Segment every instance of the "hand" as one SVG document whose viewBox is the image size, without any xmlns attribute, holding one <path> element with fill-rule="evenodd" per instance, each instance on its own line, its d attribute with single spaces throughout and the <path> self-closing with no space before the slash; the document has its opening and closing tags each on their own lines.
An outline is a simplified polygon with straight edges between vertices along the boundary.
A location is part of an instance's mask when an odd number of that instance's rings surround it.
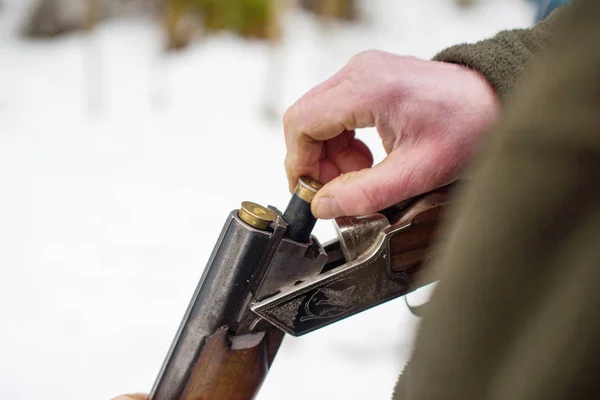
<svg viewBox="0 0 600 400">
<path fill-rule="evenodd" d="M 493 89 L 482 75 L 463 66 L 396 55 L 380 51 L 371 50 L 355 55 L 341 71 L 306 94 L 287 110 L 284 120 L 287 154 L 285 163 L 290 187 L 294 187 L 299 176 L 308 175 L 326 184 L 312 202 L 312 213 L 319 218 L 332 218 L 343 215 L 358 215 L 376 212 L 409 197 L 429 191 L 455 180 L 469 159 L 483 133 L 498 116 L 500 105 Z M 388 156 L 381 163 L 371 168 L 373 159 L 368 147 L 354 137 L 354 129 L 376 126 Z"/>
<path fill-rule="evenodd" d="M 113 399 L 114 400 L 146 400 L 148 399 L 148 395 L 143 394 L 139 393 L 135 393 L 137 394 L 123 395 L 119 396 Z"/>
</svg>

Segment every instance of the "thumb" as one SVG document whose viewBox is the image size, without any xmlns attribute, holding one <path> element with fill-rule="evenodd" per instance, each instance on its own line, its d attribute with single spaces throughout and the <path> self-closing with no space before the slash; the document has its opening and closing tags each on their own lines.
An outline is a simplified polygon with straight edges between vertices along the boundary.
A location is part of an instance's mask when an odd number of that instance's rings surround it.
<svg viewBox="0 0 600 400">
<path fill-rule="evenodd" d="M 458 172 L 458 168 L 443 157 L 437 157 L 440 153 L 436 151 L 432 152 L 425 148 L 417 149 L 413 148 L 409 153 L 402 151 L 394 151 L 380 163 L 371 168 L 344 174 L 334 179 L 319 190 L 312 203 L 312 212 L 316 218 L 327 219 L 343 216 L 362 215 L 377 212 L 410 197 L 424 193 L 451 182 Z"/>
</svg>

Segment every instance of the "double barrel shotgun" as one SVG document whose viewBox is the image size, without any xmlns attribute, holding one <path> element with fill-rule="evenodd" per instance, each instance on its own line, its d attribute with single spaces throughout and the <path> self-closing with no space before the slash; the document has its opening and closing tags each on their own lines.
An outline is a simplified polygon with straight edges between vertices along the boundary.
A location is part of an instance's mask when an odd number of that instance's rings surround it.
<svg viewBox="0 0 600 400">
<path fill-rule="evenodd" d="M 449 187 L 444 187 L 408 200 L 375 214 L 335 219 L 337 239 L 323 245 L 311 233 L 316 221 L 310 210 L 310 203 L 321 185 L 309 178 L 302 176 L 284 213 L 272 206 L 266 207 L 250 202 L 243 202 L 239 210 L 232 211 L 228 217 L 162 366 L 150 395 L 150 400 L 250 400 L 256 396 L 286 332 L 294 336 L 303 335 L 403 295 L 426 283 L 419 275 L 435 240 L 435 233 L 449 199 Z"/>
</svg>

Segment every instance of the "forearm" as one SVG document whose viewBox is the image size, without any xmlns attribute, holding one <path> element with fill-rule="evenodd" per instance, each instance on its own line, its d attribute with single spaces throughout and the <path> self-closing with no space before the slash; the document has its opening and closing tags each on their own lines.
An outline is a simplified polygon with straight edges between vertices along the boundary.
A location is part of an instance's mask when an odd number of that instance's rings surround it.
<svg viewBox="0 0 600 400">
<path fill-rule="evenodd" d="M 477 71 L 487 78 L 503 103 L 510 99 L 513 89 L 536 56 L 545 48 L 562 22 L 570 13 L 569 6 L 555 11 L 545 20 L 530 29 L 519 29 L 500 32 L 493 37 L 473 44 L 462 44 L 451 47 L 442 51 L 434 57 L 434 60 L 464 65 Z"/>
</svg>

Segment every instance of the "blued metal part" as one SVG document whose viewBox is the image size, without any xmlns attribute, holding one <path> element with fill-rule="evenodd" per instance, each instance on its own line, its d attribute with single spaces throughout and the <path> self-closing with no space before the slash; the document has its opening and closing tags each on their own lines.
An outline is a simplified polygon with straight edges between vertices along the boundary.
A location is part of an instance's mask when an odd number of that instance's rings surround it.
<svg viewBox="0 0 600 400">
<path fill-rule="evenodd" d="M 242 334 L 267 328 L 270 324 L 265 324 L 250 308 L 253 303 L 293 286 L 298 282 L 314 278 L 319 275 L 328 259 L 327 253 L 315 237 L 311 237 L 309 243 L 298 243 L 285 238 L 280 232 L 282 227 L 272 223 L 275 228 L 268 254 L 274 246 L 275 251 L 265 257 L 265 267 L 260 268 L 260 277 L 255 281 L 259 284 L 253 288 L 238 318 L 239 323 L 235 327 L 236 334 Z M 284 222 L 279 219 L 275 223 Z"/>
<path fill-rule="evenodd" d="M 254 272 L 253 281 L 237 316 L 236 323 L 230 325 L 231 331 L 237 335 L 260 331 L 272 326 L 251 311 L 250 306 L 259 299 L 263 299 L 268 295 L 274 294 L 285 288 L 290 287 L 299 281 L 313 278 L 320 273 L 328 259 L 327 254 L 317 239 L 312 236 L 307 243 L 299 243 L 284 237 L 289 226 L 283 219 L 280 211 L 270 205 L 269 207 L 277 217 L 270 227 L 272 231 L 270 242 L 264 253 L 263 258 Z"/>
<path fill-rule="evenodd" d="M 272 295 L 294 285 L 299 282 L 318 275 L 325 264 L 327 260 L 327 255 L 322 247 L 319 243 L 313 236 L 309 243 L 298 243 L 287 238 L 283 238 L 270 262 L 263 280 L 261 283 L 255 296 L 258 301 L 268 296 Z"/>
<path fill-rule="evenodd" d="M 311 204 L 303 199 L 295 193 L 292 197 L 283 215 L 283 218 L 289 225 L 286 235 L 289 238 L 297 242 L 304 243 L 308 242 L 312 231 L 316 222 L 316 218 L 312 215 L 311 208 Z"/>
<path fill-rule="evenodd" d="M 174 400 L 179 398 L 184 389 L 190 373 L 206 338 L 222 326 L 234 323 L 253 279 L 252 274 L 257 270 L 271 239 L 271 233 L 255 229 L 239 219 L 236 209 L 230 215 L 223 229 L 187 310 L 152 390 L 150 400 Z"/>
<path fill-rule="evenodd" d="M 335 322 L 405 294 L 411 290 L 411 281 L 409 273 L 389 274 L 389 241 L 392 235 L 399 231 L 411 227 L 409 223 L 405 225 L 387 228 L 377 236 L 375 241 L 368 250 L 355 260 L 338 267 L 263 301 L 253 304 L 252 310 L 265 319 L 291 335 L 299 336 Z"/>
<path fill-rule="evenodd" d="M 323 273 L 338 267 L 342 265 L 346 262 L 340 244 L 339 239 L 333 239 L 323 244 L 324 249 L 327 255 L 327 260 L 326 264 L 320 273 Z"/>
</svg>

